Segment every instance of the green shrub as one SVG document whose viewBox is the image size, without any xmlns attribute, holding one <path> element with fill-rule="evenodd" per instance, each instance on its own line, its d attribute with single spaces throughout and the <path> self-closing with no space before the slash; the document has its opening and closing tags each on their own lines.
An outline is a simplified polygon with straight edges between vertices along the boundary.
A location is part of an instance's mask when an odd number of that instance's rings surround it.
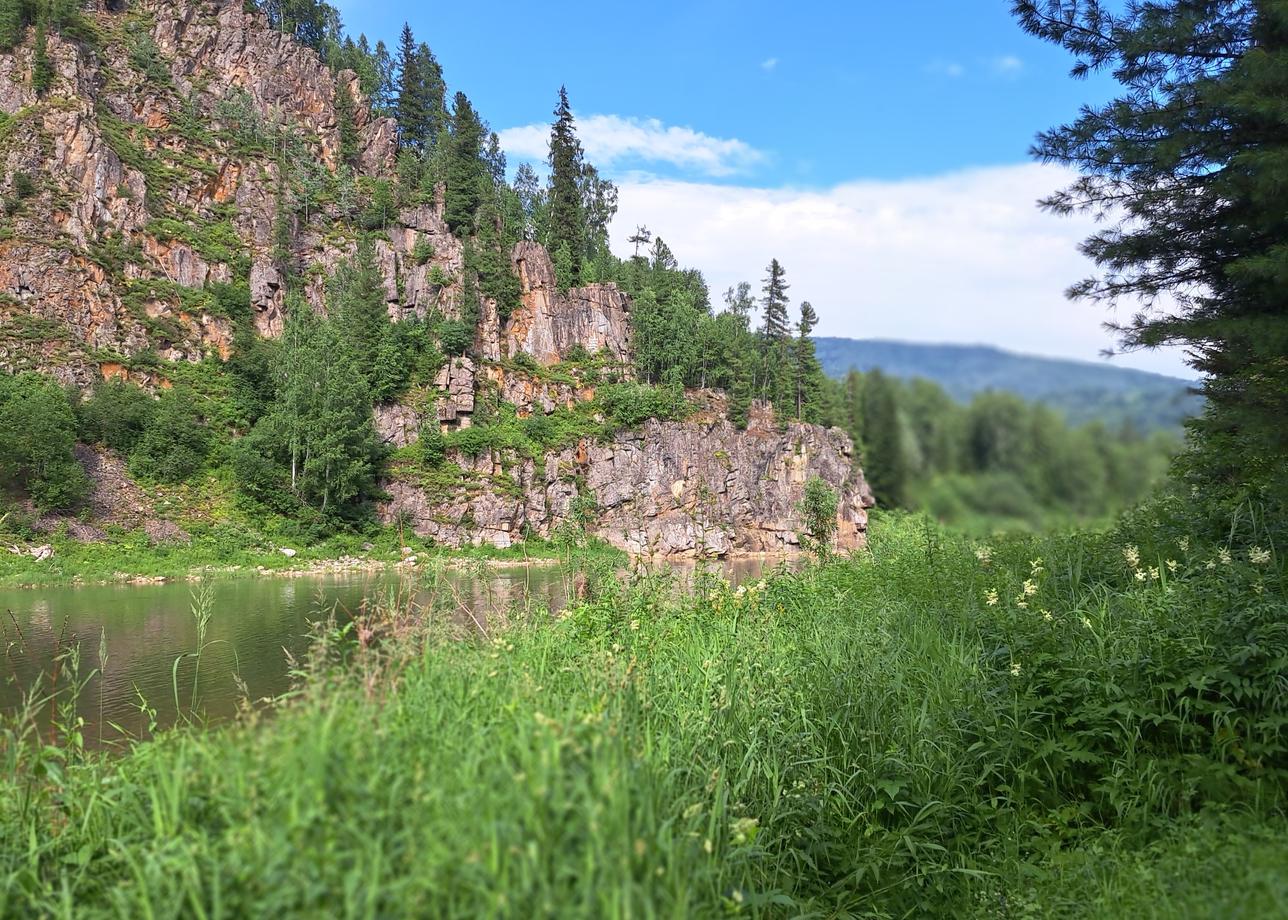
<svg viewBox="0 0 1288 920">
<path fill-rule="evenodd" d="M 597 391 L 596 402 L 603 411 L 610 426 L 615 429 L 635 429 L 650 419 L 665 421 L 682 420 L 692 413 L 692 405 L 686 400 L 682 389 L 678 387 L 658 387 L 632 382 L 605 385 Z"/>
<path fill-rule="evenodd" d="M 141 477 L 165 483 L 179 483 L 189 478 L 203 466 L 210 451 L 211 440 L 209 431 L 199 415 L 190 393 L 176 390 L 164 394 L 159 401 L 154 415 L 130 457 L 130 471 Z"/>
<path fill-rule="evenodd" d="M 126 381 L 112 380 L 98 382 L 90 396 L 81 403 L 77 411 L 81 440 L 103 444 L 127 457 L 139 443 L 157 415 L 157 404 L 153 397 L 137 385 Z"/>
<path fill-rule="evenodd" d="M 84 470 L 75 457 L 76 417 L 66 392 L 51 379 L 32 374 L 15 377 L 0 372 L 0 481 L 25 493 L 41 511 L 69 508 L 81 501 L 89 491 L 90 483 Z"/>
<path fill-rule="evenodd" d="M 457 320 L 445 320 L 440 323 L 437 329 L 440 347 L 445 355 L 454 356 L 463 355 L 474 342 L 474 328 L 467 323 Z"/>
</svg>

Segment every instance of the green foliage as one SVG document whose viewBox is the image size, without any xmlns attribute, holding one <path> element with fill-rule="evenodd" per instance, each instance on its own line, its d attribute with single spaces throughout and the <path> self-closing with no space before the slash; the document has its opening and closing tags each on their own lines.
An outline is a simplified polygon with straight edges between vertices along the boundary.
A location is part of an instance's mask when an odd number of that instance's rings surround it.
<svg viewBox="0 0 1288 920">
<path fill-rule="evenodd" d="M 36 24 L 32 71 L 32 87 L 37 96 L 44 96 L 52 85 L 55 74 L 48 56 L 47 32 L 44 22 L 40 21 Z"/>
<path fill-rule="evenodd" d="M 831 554 L 838 525 L 839 496 L 822 478 L 815 476 L 807 480 L 799 510 L 803 521 L 802 545 L 817 556 L 825 558 Z"/>
<path fill-rule="evenodd" d="M 561 287 L 579 284 L 582 261 L 586 252 L 586 221 L 579 182 L 583 173 L 583 152 L 575 131 L 575 122 L 565 87 L 561 87 L 551 134 L 549 160 L 551 170 L 548 195 L 549 211 L 546 245 L 550 252 L 556 254 L 556 271 L 560 268 L 559 258 L 564 260 L 564 274 L 560 279 Z"/>
<path fill-rule="evenodd" d="M 67 393 L 52 380 L 33 374 L 26 374 L 15 377 L 0 372 L 0 482 L 27 495 L 41 511 L 65 509 L 75 505 L 89 492 L 89 480 L 73 453 L 76 433 L 76 418 Z"/>
<path fill-rule="evenodd" d="M 1147 438 L 1129 428 L 1114 431 L 1097 424 L 1071 427 L 1055 411 L 1005 393 L 984 393 L 963 407 L 930 381 L 900 382 L 876 370 L 865 374 L 856 371 L 826 385 L 824 421 L 847 429 L 858 443 L 865 473 L 882 506 L 921 508 L 941 520 L 986 531 L 1002 527 L 1046 527 L 1075 520 L 1101 520 L 1146 497 L 1162 480 L 1179 442 L 1162 431 Z"/>
<path fill-rule="evenodd" d="M 153 397 L 136 384 L 121 380 L 108 380 L 97 383 L 92 392 L 77 408 L 80 440 L 89 443 L 99 443 L 127 456 L 132 452 L 152 425 L 157 413 L 157 404 Z"/>
<path fill-rule="evenodd" d="M 1093 534 L 977 545 L 912 518 L 883 517 L 870 554 L 736 587 L 710 574 L 692 591 L 663 576 L 631 578 L 575 572 L 584 589 L 560 616 L 491 625 L 486 641 L 459 642 L 431 628 L 364 644 L 322 640 L 285 707 L 224 732 L 181 731 L 104 759 L 50 744 L 19 744 L 26 723 L 13 722 L 0 756 L 0 828 L 0 878 L 16 916 L 46 916 L 70 900 L 83 913 L 147 913 L 177 902 L 228 915 L 317 916 L 356 902 L 383 916 L 415 915 L 428 903 L 448 916 L 515 916 L 926 916 L 930 917 L 1279 916 L 1285 889 L 1285 800 L 1288 632 L 1277 609 L 1285 588 L 1282 562 L 1219 561 L 1218 546 L 1171 546 L 1138 581 L 1119 537 Z M 403 622 L 409 609 L 365 612 L 364 626 Z M 117 849 L 126 848 L 141 871 L 122 872 Z"/>
<path fill-rule="evenodd" d="M 361 513 L 364 504 L 374 493 L 382 451 L 373 431 L 371 394 L 347 340 L 332 321 L 319 318 L 304 303 L 297 302 L 291 307 L 278 358 L 276 398 L 248 435 L 235 446 L 233 463 L 240 485 L 249 496 L 282 513 L 311 510 L 324 519 L 352 519 Z"/>
<path fill-rule="evenodd" d="M 438 325 L 436 331 L 443 354 L 450 356 L 459 356 L 464 354 L 474 342 L 474 328 L 471 324 L 458 320 L 443 320 Z"/>
<path fill-rule="evenodd" d="M 165 393 L 160 397 L 151 418 L 130 455 L 130 469 L 133 474 L 145 479 L 171 484 L 183 482 L 203 467 L 212 445 L 210 433 L 198 410 L 193 394 L 185 390 L 175 389 Z"/>
<path fill-rule="evenodd" d="M 1047 209 L 1059 214 L 1090 212 L 1108 223 L 1082 245 L 1103 272 L 1074 286 L 1071 295 L 1108 303 L 1169 300 L 1168 310 L 1139 310 L 1119 331 L 1126 348 L 1184 344 L 1195 368 L 1205 375 L 1206 413 L 1191 427 L 1197 439 L 1192 474 L 1234 498 L 1263 495 L 1288 510 L 1288 304 L 1288 223 L 1282 203 L 1288 164 L 1288 139 L 1282 129 L 1288 110 L 1288 11 L 1282 3 L 1193 2 L 1169 0 L 1110 9 L 1099 3 L 1072 6 L 1055 0 L 1019 0 L 1013 7 L 1026 31 L 1067 49 L 1076 59 L 1075 74 L 1109 71 L 1122 86 L 1122 97 L 1084 108 L 1076 122 L 1042 133 L 1034 150 L 1039 158 L 1078 168 L 1084 174 L 1073 186 L 1046 199 Z"/>
<path fill-rule="evenodd" d="M 412 254 L 412 258 L 416 265 L 423 266 L 433 259 L 435 254 L 435 248 L 433 244 L 427 237 L 421 236 L 417 240 L 413 247 Z M 440 282 L 430 281 L 441 286 L 443 282 Z"/>
<path fill-rule="evenodd" d="M 600 387 L 596 392 L 596 403 L 603 412 L 610 430 L 637 428 L 650 419 L 665 421 L 684 420 L 692 411 L 692 405 L 686 400 L 682 389 L 674 386 L 657 387 L 633 382 L 623 382 Z"/>
</svg>

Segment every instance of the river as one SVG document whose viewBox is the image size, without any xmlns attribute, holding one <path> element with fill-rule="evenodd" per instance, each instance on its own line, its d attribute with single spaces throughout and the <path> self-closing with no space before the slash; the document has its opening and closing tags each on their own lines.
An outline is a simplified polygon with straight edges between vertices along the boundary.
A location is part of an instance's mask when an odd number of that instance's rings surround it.
<svg viewBox="0 0 1288 920">
<path fill-rule="evenodd" d="M 32 696 L 47 697 L 55 679 L 65 701 L 73 677 L 70 650 L 77 649 L 79 674 L 84 686 L 75 698 L 86 744 L 95 747 L 143 737 L 184 720 L 214 725 L 227 720 L 246 703 L 279 696 L 291 688 L 291 659 L 299 659 L 308 651 L 320 622 L 348 623 L 363 607 L 388 603 L 390 597 L 477 634 L 513 616 L 543 616 L 561 610 L 576 580 L 562 565 L 489 567 L 475 566 L 439 568 L 410 575 L 384 571 L 292 577 L 221 577 L 201 583 L 121 584 L 0 589 L 0 717 L 13 718 Z M 723 565 L 725 575 L 735 581 L 758 577 L 769 564 L 759 560 L 741 560 Z M 195 607 L 204 591 L 209 613 L 199 665 L 192 655 L 200 641 Z M 44 737 L 52 735 L 53 704 L 47 700 L 35 707 L 35 721 Z"/>
</svg>

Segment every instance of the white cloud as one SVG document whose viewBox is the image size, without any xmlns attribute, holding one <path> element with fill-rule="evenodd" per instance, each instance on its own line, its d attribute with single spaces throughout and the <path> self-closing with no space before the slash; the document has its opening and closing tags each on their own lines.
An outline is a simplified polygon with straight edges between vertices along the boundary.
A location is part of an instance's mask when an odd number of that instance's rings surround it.
<svg viewBox="0 0 1288 920">
<path fill-rule="evenodd" d="M 741 140 L 714 137 L 687 127 L 669 126 L 656 119 L 645 119 L 612 115 L 592 115 L 577 120 L 577 133 L 590 161 L 606 171 L 636 163 L 666 164 L 714 177 L 722 177 L 745 172 L 764 158 L 762 153 Z M 508 153 L 520 158 L 544 159 L 547 154 L 550 129 L 548 124 L 534 124 L 500 131 L 501 144 Z"/>
<path fill-rule="evenodd" d="M 929 63 L 926 67 L 927 72 L 935 75 L 948 77 L 954 79 L 962 78 L 966 72 L 965 67 L 958 62 L 938 59 Z"/>
<path fill-rule="evenodd" d="M 760 68 L 766 71 L 773 71 L 777 66 L 779 62 L 776 57 L 771 57 L 761 62 Z"/>
<path fill-rule="evenodd" d="M 759 287 L 764 266 L 775 256 L 786 266 L 795 301 L 811 300 L 823 318 L 819 334 L 866 338 L 890 338 L 929 342 L 988 343 L 1023 352 L 1093 360 L 1115 340 L 1101 325 L 1110 315 L 1096 304 L 1066 301 L 1062 291 L 1093 268 L 1075 247 L 1094 227 L 1089 219 L 1067 219 L 1045 214 L 1035 207 L 1036 200 L 1070 181 L 1072 174 L 1056 166 L 1028 164 L 968 171 L 924 179 L 849 182 L 826 190 L 767 189 L 629 177 L 620 182 L 620 210 L 614 225 L 616 249 L 624 255 L 632 251 L 625 239 L 637 225 L 645 225 L 668 242 L 683 264 L 702 268 L 714 293 L 745 279 Z M 1177 351 L 1139 353 L 1114 359 L 1125 365 L 1189 376 Z"/>
<path fill-rule="evenodd" d="M 1021 59 L 1013 55 L 1005 55 L 994 58 L 989 62 L 990 68 L 996 76 L 1013 77 L 1018 75 L 1024 68 L 1024 64 Z"/>
</svg>

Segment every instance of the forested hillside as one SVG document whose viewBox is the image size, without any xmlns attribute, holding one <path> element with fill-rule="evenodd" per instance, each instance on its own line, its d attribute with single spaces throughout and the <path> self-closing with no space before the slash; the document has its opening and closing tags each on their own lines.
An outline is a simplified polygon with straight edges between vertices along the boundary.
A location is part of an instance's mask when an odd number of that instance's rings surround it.
<svg viewBox="0 0 1288 920">
<path fill-rule="evenodd" d="M 828 376 L 840 379 L 851 370 L 867 371 L 878 370 L 901 379 L 926 379 L 939 385 L 954 399 L 962 403 L 988 390 L 1010 393 L 1055 408 L 1073 425 L 1098 422 L 1114 430 L 1125 423 L 1145 432 L 1161 429 L 1178 431 L 1183 421 L 1202 412 L 1202 398 L 1192 392 L 1194 383 L 1106 363 L 1097 364 L 1019 354 L 988 346 L 944 345 L 882 340 L 860 340 L 820 337 L 815 344 L 820 362 Z"/>
<path fill-rule="evenodd" d="M 633 255 L 620 259 L 607 248 L 617 191 L 585 158 L 568 94 L 556 87 L 547 162 L 510 168 L 498 139 L 464 93 L 451 88 L 431 49 L 406 27 L 394 47 L 345 34 L 335 9 L 315 0 L 237 4 L 148 0 L 92 5 L 7 0 L 0 14 L 0 255 L 0 365 L 19 375 L 6 382 L 2 411 L 34 420 L 40 438 L 7 438 L 3 474 L 14 500 L 12 523 L 55 531 L 76 515 L 93 519 L 75 532 L 95 539 L 108 527 L 157 516 L 186 533 L 232 518 L 257 531 L 314 540 L 339 530 L 394 524 L 441 543 L 500 545 L 581 528 L 634 551 L 670 554 L 794 549 L 800 541 L 799 499 L 808 480 L 822 476 L 838 496 L 838 532 L 854 546 L 861 542 L 870 498 L 847 439 L 821 429 L 823 377 L 811 343 L 817 316 L 808 303 L 792 309 L 784 268 L 772 261 L 760 297 L 744 285 L 717 311 L 700 272 L 682 267 L 663 239 L 640 230 Z M 127 513 L 99 513 L 106 484 L 84 474 L 89 449 L 99 470 L 127 466 L 137 498 Z"/>
</svg>

